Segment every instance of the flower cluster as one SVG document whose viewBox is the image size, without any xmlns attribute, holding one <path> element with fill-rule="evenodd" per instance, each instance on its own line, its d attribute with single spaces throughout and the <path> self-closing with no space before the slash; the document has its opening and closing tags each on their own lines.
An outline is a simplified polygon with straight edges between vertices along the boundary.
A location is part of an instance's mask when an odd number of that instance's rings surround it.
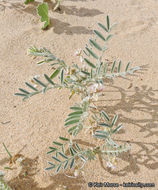
<svg viewBox="0 0 158 190">
<path fill-rule="evenodd" d="M 98 84 L 99 83 L 95 83 L 91 85 L 88 87 L 88 91 L 91 95 L 91 93 L 95 93 L 102 92 L 104 89 L 104 85 L 100 83 Z"/>
<path fill-rule="evenodd" d="M 104 85 L 100 83 L 95 83 L 91 85 L 88 87 L 88 94 L 93 100 L 97 101 L 101 92 L 104 90 Z"/>
</svg>

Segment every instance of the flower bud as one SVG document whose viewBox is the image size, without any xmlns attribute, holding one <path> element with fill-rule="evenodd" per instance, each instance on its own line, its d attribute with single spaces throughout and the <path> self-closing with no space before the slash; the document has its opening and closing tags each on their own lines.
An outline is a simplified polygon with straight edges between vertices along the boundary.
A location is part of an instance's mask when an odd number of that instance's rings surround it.
<svg viewBox="0 0 158 190">
<path fill-rule="evenodd" d="M 74 176 L 77 177 L 79 174 L 79 170 L 75 170 L 74 172 Z"/>
<path fill-rule="evenodd" d="M 83 50 L 79 49 L 75 51 L 75 56 L 80 56 L 82 52 L 82 51 Z"/>
</svg>

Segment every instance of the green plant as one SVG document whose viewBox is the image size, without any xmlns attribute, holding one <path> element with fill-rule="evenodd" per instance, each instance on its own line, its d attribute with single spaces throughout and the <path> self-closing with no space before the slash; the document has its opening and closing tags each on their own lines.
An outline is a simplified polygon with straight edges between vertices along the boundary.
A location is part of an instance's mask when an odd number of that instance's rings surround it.
<svg viewBox="0 0 158 190">
<path fill-rule="evenodd" d="M 37 8 L 37 12 L 38 14 L 41 18 L 41 22 L 44 22 L 44 25 L 42 29 L 47 29 L 47 28 L 50 24 L 50 19 L 48 15 L 48 4 L 46 3 L 44 3 L 45 0 L 42 1 L 44 2 L 40 4 Z M 54 11 L 60 8 L 60 6 L 61 0 L 56 0 L 56 4 L 54 8 Z M 25 0 L 25 2 L 23 3 L 28 4 L 33 2 L 36 0 Z"/>
<path fill-rule="evenodd" d="M 4 178 L 3 180 L 4 174 L 1 170 L 0 173 L 0 190 L 12 190 L 7 184 L 4 180 Z"/>
<path fill-rule="evenodd" d="M 4 143 L 2 144 L 5 150 L 9 157 L 9 168 L 8 166 L 3 168 L 7 170 L 12 170 L 12 167 L 15 163 L 16 165 L 17 160 L 21 165 L 21 163 L 23 159 L 23 155 L 19 154 L 16 154 L 12 156 L 12 155 L 9 151 L 6 145 Z"/>
<path fill-rule="evenodd" d="M 14 95 L 22 96 L 24 101 L 25 100 L 36 94 L 43 93 L 51 89 L 57 88 L 60 89 L 66 88 L 70 90 L 70 98 L 75 94 L 81 95 L 81 102 L 70 107 L 71 111 L 66 120 L 65 121 L 65 128 L 68 128 L 68 133 L 71 138 L 59 137 L 59 141 L 53 141 L 53 145 L 49 147 L 49 151 L 48 154 L 53 154 L 52 159 L 53 161 L 49 162 L 49 167 L 45 169 L 48 170 L 55 169 L 57 174 L 62 168 L 65 173 L 66 168 L 75 169 L 75 175 L 78 175 L 78 171 L 82 169 L 88 160 L 95 160 L 97 154 L 101 155 L 102 159 L 106 160 L 107 166 L 114 168 L 118 154 L 128 151 L 131 147 L 127 144 L 119 145 L 113 141 L 112 136 L 120 130 L 123 124 L 118 124 L 118 116 L 116 115 L 112 118 L 103 110 L 100 112 L 94 104 L 98 99 L 104 89 L 105 79 L 112 79 L 119 76 L 126 77 L 127 74 L 133 74 L 133 72 L 140 69 L 139 67 L 131 68 L 129 62 L 123 70 L 121 60 L 118 64 L 115 60 L 111 65 L 108 61 L 104 61 L 103 55 L 107 48 L 107 42 L 112 37 L 111 30 L 114 25 L 110 25 L 109 15 L 106 19 L 106 26 L 100 23 L 97 24 L 102 31 L 94 30 L 95 38 L 89 39 L 89 45 L 87 44 L 84 50 L 80 50 L 75 53 L 80 59 L 82 64 L 81 68 L 77 63 L 72 66 L 68 65 L 62 60 L 53 55 L 50 51 L 45 48 L 39 49 L 35 47 L 31 47 L 29 50 L 29 55 L 45 57 L 42 61 L 38 62 L 38 64 L 53 62 L 51 65 L 56 67 L 55 71 L 53 72 L 51 76 L 44 74 L 44 78 L 46 82 L 44 82 L 36 77 L 33 78 L 34 83 L 36 83 L 37 87 L 30 83 L 26 82 L 26 85 L 31 91 L 25 89 L 19 88 L 19 92 Z M 89 132 L 101 145 L 91 148 L 83 148 L 75 141 L 75 137 L 83 130 Z M 52 81 L 59 75 L 59 82 Z"/>
</svg>

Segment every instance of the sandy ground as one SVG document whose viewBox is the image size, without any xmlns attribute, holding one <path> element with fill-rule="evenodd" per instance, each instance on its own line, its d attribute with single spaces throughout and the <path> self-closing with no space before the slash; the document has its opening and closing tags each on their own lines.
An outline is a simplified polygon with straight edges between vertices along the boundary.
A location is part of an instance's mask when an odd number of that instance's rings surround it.
<svg viewBox="0 0 158 190">
<path fill-rule="evenodd" d="M 61 12 L 53 13 L 51 5 L 49 13 L 51 18 L 51 27 L 46 31 L 42 31 L 40 20 L 36 13 L 35 5 L 24 6 L 23 2 L 15 0 L 0 0 L 0 107 L 0 170 L 8 165 L 8 157 L 1 143 L 4 142 L 12 154 L 22 154 L 25 158 L 22 170 L 17 169 L 6 171 L 6 178 L 11 186 L 18 190 L 55 190 L 58 185 L 62 184 L 67 186 L 69 190 L 82 190 L 90 189 L 87 185 L 88 182 L 106 182 L 117 183 L 130 182 L 155 183 L 155 188 L 146 188 L 147 190 L 151 189 L 158 190 L 158 73 L 157 69 L 158 53 L 158 0 L 66 0 L 62 3 Z M 21 98 L 13 96 L 19 87 L 24 87 L 24 82 L 29 80 L 32 76 L 45 73 L 50 74 L 52 71 L 50 67 L 45 65 L 37 66 L 35 60 L 27 56 L 27 48 L 33 45 L 40 47 L 46 47 L 52 51 L 55 55 L 63 59 L 69 64 L 78 60 L 74 55 L 75 50 L 79 48 L 84 48 L 86 43 L 92 34 L 92 29 L 97 28 L 97 22 L 105 23 L 106 14 L 110 14 L 111 22 L 117 22 L 117 26 L 114 32 L 115 35 L 109 44 L 106 56 L 109 60 L 122 60 L 125 65 L 129 60 L 136 66 L 143 66 L 143 70 L 128 78 L 129 80 L 117 79 L 111 87 L 106 87 L 104 96 L 99 100 L 98 104 L 110 114 L 119 114 L 120 122 L 124 124 L 124 128 L 120 132 L 115 139 L 121 142 L 130 141 L 132 147 L 131 151 L 120 156 L 119 163 L 115 170 L 109 170 L 101 160 L 92 161 L 85 166 L 85 176 L 81 176 L 76 179 L 68 178 L 62 174 L 55 176 L 50 172 L 44 172 L 44 169 L 47 165 L 47 160 L 52 160 L 46 153 L 53 140 L 55 140 L 61 135 L 65 136 L 67 131 L 63 129 L 64 120 L 69 112 L 69 107 L 80 99 L 76 96 L 69 100 L 69 94 L 66 90 L 60 91 L 50 91 L 44 95 L 38 95 L 33 97 L 26 102 L 22 102 Z M 80 143 L 91 147 L 95 144 L 87 135 L 79 137 Z M 127 189 L 138 189 L 136 188 L 124 188 Z"/>
</svg>

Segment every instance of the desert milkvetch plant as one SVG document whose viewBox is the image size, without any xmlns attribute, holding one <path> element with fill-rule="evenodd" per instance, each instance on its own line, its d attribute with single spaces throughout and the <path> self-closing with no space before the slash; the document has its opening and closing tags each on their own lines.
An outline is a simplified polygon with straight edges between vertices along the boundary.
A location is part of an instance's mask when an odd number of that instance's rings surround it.
<svg viewBox="0 0 158 190">
<path fill-rule="evenodd" d="M 65 172 L 68 168 L 80 170 L 84 167 L 88 160 L 95 160 L 97 154 L 101 155 L 107 164 L 108 167 L 114 168 L 118 154 L 128 151 L 131 147 L 127 144 L 119 145 L 113 141 L 112 136 L 122 128 L 122 124 L 118 124 L 118 116 L 116 115 L 112 118 L 104 111 L 100 112 L 94 104 L 94 101 L 98 100 L 99 96 L 102 95 L 103 90 L 105 88 L 105 79 L 112 79 L 119 76 L 124 77 L 129 74 L 133 74 L 133 72 L 140 69 L 139 67 L 131 68 L 129 62 L 122 70 L 122 62 L 118 62 L 114 61 L 111 65 L 108 61 L 104 61 L 103 56 L 107 48 L 107 43 L 112 36 L 111 31 L 114 25 L 110 25 L 109 15 L 106 18 L 106 25 L 98 23 L 100 30 L 94 30 L 95 37 L 90 39 L 84 50 L 79 50 L 74 54 L 80 57 L 81 67 L 77 64 L 71 66 L 67 65 L 64 61 L 58 58 L 45 48 L 39 49 L 35 47 L 31 47 L 29 50 L 30 55 L 43 57 L 44 59 L 37 64 L 50 63 L 55 68 L 54 72 L 49 76 L 45 74 L 42 80 L 35 77 L 32 79 L 39 85 L 35 87 L 30 83 L 25 83 L 29 90 L 19 88 L 19 93 L 14 94 L 21 97 L 25 100 L 37 94 L 46 92 L 51 89 L 58 88 L 58 89 L 67 88 L 70 92 L 70 98 L 75 94 L 81 95 L 81 102 L 70 107 L 71 111 L 65 121 L 65 128 L 67 128 L 70 138 L 59 137 L 59 141 L 53 141 L 53 146 L 50 146 L 48 154 L 53 154 L 51 162 L 48 162 L 49 166 L 46 170 L 54 169 L 58 173 L 61 169 Z M 75 141 L 75 137 L 82 131 L 90 133 L 91 137 L 102 143 L 98 146 L 91 148 L 83 148 Z M 54 80 L 58 75 L 59 82 L 55 82 L 58 80 Z"/>
</svg>

